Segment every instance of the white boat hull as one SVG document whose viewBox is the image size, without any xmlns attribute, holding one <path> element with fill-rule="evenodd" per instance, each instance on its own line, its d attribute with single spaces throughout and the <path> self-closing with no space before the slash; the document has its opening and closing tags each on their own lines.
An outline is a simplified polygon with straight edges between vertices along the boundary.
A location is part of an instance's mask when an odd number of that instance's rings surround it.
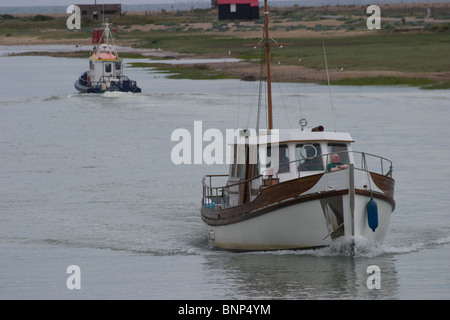
<svg viewBox="0 0 450 320">
<path fill-rule="evenodd" d="M 209 237 L 213 241 L 214 245 L 221 248 L 243 250 L 266 250 L 289 249 L 307 248 L 325 246 L 331 244 L 331 238 L 327 237 L 328 231 L 324 215 L 316 213 L 321 210 L 320 200 L 311 202 L 301 203 L 279 209 L 251 219 L 240 222 L 222 226 L 210 227 Z"/>
<path fill-rule="evenodd" d="M 292 249 L 307 249 L 328 246 L 333 242 L 322 207 L 321 200 L 315 200 L 310 202 L 300 203 L 279 209 L 251 219 L 223 226 L 209 226 L 208 236 L 214 246 L 225 249 L 244 250 L 269 250 Z M 373 232 L 368 225 L 366 207 L 369 197 L 356 195 L 355 200 L 354 234 L 352 234 L 350 226 L 344 237 L 350 239 L 365 239 L 370 242 L 381 243 L 384 239 L 388 230 L 392 208 L 389 202 L 377 200 L 378 208 L 378 217 L 379 225 Z M 343 203 L 348 202 L 349 196 L 345 194 L 342 198 Z"/>
<path fill-rule="evenodd" d="M 374 232 L 369 226 L 366 206 L 370 198 L 364 196 L 356 195 L 355 204 L 354 231 L 354 235 L 351 236 L 357 239 L 362 238 L 374 243 L 381 244 L 384 240 L 388 231 L 392 212 L 392 206 L 389 202 L 377 199 L 378 213 L 378 226 Z M 351 235 L 347 235 L 348 238 Z"/>
<path fill-rule="evenodd" d="M 349 244 L 359 240 L 367 242 L 382 243 L 388 231 L 391 215 L 394 209 L 393 199 L 377 187 L 371 175 L 364 171 L 351 169 L 322 175 L 317 177 L 313 187 L 293 197 L 275 200 L 270 196 L 273 201 L 269 206 L 265 205 L 245 213 L 229 212 L 227 217 L 225 211 L 217 213 L 216 220 L 210 219 L 211 209 L 204 209 L 204 219 L 208 226 L 208 236 L 215 247 L 237 250 L 269 250 L 292 249 L 306 249 L 327 246 L 331 245 L 332 241 L 344 237 Z M 371 199 L 375 200 L 377 208 L 376 213 L 377 225 L 370 227 L 369 222 L 367 205 Z M 303 186 L 307 182 L 300 179 L 275 186 L 283 190 L 293 190 L 297 186 Z M 268 194 L 275 194 L 280 193 L 274 190 Z M 367 188 L 368 184 L 372 186 L 372 192 Z M 390 182 L 390 178 L 382 177 L 386 181 Z"/>
</svg>

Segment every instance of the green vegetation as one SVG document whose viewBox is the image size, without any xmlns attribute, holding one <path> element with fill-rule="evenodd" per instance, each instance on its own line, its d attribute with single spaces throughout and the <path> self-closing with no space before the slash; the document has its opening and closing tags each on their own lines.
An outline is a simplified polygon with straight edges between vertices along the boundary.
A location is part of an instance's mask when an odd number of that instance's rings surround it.
<svg viewBox="0 0 450 320">
<path fill-rule="evenodd" d="M 425 85 L 421 86 L 421 89 L 425 89 L 430 90 L 434 89 L 439 90 L 450 89 L 450 81 L 446 81 L 444 82 L 440 82 L 428 85 Z"/>
<path fill-rule="evenodd" d="M 441 82 L 437 82 L 433 80 L 418 78 L 387 77 L 367 77 L 369 78 L 348 79 L 336 80 L 331 83 L 333 85 L 348 85 L 357 86 L 380 85 L 397 85 L 414 86 L 419 87 L 422 89 L 450 89 L 450 81 Z"/>
<path fill-rule="evenodd" d="M 347 71 L 352 70 L 366 71 L 371 70 L 383 70 L 413 72 L 433 72 L 450 71 L 450 65 L 448 57 L 450 50 L 450 39 L 448 35 L 442 34 L 429 34 L 425 33 L 403 34 L 399 33 L 385 34 L 378 33 L 370 36 L 363 36 L 323 38 L 325 44 L 329 69 L 342 68 Z M 303 40 L 294 48 L 283 48 L 284 64 L 294 64 L 300 56 L 303 65 L 309 68 L 323 69 L 324 61 L 322 39 L 312 38 Z"/>
<path fill-rule="evenodd" d="M 420 33 L 412 34 L 394 34 L 379 34 L 368 36 L 338 37 L 329 38 L 277 39 L 278 42 L 289 42 L 293 44 L 282 48 L 274 47 L 271 54 L 271 59 L 284 65 L 299 65 L 309 68 L 320 70 L 324 69 L 324 60 L 322 40 L 325 44 L 329 69 L 343 69 L 347 71 L 356 70 L 366 71 L 371 70 L 379 70 L 413 72 L 437 72 L 450 71 L 450 65 L 448 57 L 450 50 L 450 39 L 448 35 L 439 33 L 435 34 Z M 153 36 L 142 40 L 142 47 L 153 48 L 161 48 L 182 53 L 197 54 L 212 53 L 226 55 L 229 51 L 233 57 L 247 60 L 260 58 L 260 51 L 244 46 L 249 43 L 257 43 L 259 39 L 244 40 L 225 36 L 207 35 L 200 37 L 185 35 L 187 36 L 157 37 Z"/>
<path fill-rule="evenodd" d="M 417 86 L 428 86 L 436 84 L 436 82 L 432 80 L 417 78 L 412 78 L 390 77 L 367 77 L 369 78 L 348 79 L 336 80 L 331 83 L 334 85 L 354 85 L 358 86 L 375 85 L 396 85 Z"/>
<path fill-rule="evenodd" d="M 131 62 L 131 67 L 151 68 L 155 68 L 168 75 L 167 77 L 171 79 L 181 79 L 204 80 L 233 79 L 237 77 L 230 75 L 228 75 L 210 68 L 204 64 L 196 64 L 191 67 L 189 66 L 176 66 L 168 64 L 148 63 L 143 63 Z"/>
</svg>

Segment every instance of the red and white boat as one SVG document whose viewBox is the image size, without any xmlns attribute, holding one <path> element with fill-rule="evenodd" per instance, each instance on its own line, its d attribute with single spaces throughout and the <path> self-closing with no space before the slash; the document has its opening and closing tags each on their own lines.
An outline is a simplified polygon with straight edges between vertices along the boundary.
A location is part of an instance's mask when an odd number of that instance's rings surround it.
<svg viewBox="0 0 450 320">
<path fill-rule="evenodd" d="M 118 53 L 111 34 L 108 21 L 104 24 L 104 30 L 99 34 L 95 30 L 93 36 L 93 40 L 96 45 L 93 53 L 89 59 L 89 70 L 81 74 L 81 75 L 75 83 L 75 88 L 82 93 L 102 93 L 108 91 L 112 91 L 131 92 L 136 93 L 141 92 L 141 88 L 138 87 L 136 81 L 130 80 L 127 76 L 123 75 L 123 62 Z"/>
</svg>

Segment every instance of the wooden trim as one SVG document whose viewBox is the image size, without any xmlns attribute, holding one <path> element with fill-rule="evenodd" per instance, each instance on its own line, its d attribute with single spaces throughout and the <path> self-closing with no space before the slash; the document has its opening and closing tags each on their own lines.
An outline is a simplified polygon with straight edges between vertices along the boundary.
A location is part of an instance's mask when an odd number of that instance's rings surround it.
<svg viewBox="0 0 450 320">
<path fill-rule="evenodd" d="M 236 207 L 219 210 L 220 213 L 217 212 L 218 210 L 209 209 L 202 205 L 202 220 L 209 225 L 217 226 L 226 225 L 243 221 L 274 211 L 281 208 L 304 202 L 317 200 L 332 197 L 348 194 L 348 190 L 340 190 L 338 191 L 331 191 L 316 193 L 300 196 L 281 202 L 274 203 L 268 206 L 257 208 L 249 212 L 231 213 L 225 212 L 229 210 L 236 210 Z"/>
<path fill-rule="evenodd" d="M 283 201 L 296 198 L 314 186 L 320 179 L 324 175 L 322 174 L 313 175 L 302 178 L 298 178 L 262 188 L 258 196 L 252 201 L 238 206 L 222 209 L 210 209 L 202 205 L 202 219 L 209 224 L 219 225 L 233 223 L 239 221 L 241 216 L 249 214 L 249 213 L 259 211 L 263 208 L 268 207 Z M 211 223 L 221 221 L 220 223 Z"/>
<path fill-rule="evenodd" d="M 370 172 L 371 177 L 374 182 L 378 188 L 382 190 L 387 196 L 393 199 L 394 198 L 394 194 L 395 180 L 390 177 L 379 174 L 372 172 Z"/>
<path fill-rule="evenodd" d="M 202 219 L 206 224 L 216 226 L 231 224 L 250 219 L 281 208 L 308 201 L 312 201 L 332 197 L 348 194 L 350 190 L 324 191 L 305 195 L 301 195 L 314 186 L 324 174 L 322 173 L 280 183 L 262 188 L 258 196 L 252 201 L 241 205 L 223 209 L 211 209 L 201 205 L 201 213 Z M 394 181 L 392 178 L 377 174 L 371 173 L 372 178 L 376 184 L 384 193 L 374 191 L 359 189 L 355 188 L 355 194 L 370 196 L 389 202 L 394 210 L 396 204 L 393 197 L 394 189 Z"/>
</svg>

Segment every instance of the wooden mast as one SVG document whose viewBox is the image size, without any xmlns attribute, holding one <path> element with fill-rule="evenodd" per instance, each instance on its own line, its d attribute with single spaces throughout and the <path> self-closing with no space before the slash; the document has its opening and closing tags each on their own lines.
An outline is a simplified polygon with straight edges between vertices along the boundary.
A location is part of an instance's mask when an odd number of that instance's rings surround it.
<svg viewBox="0 0 450 320">
<path fill-rule="evenodd" d="M 268 128 L 269 130 L 273 129 L 272 108 L 272 101 L 271 84 L 270 61 L 270 46 L 271 46 L 269 34 L 269 14 L 268 9 L 267 0 L 265 0 L 264 3 L 264 8 L 265 30 L 265 42 L 266 52 L 267 84 L 268 106 Z"/>
<path fill-rule="evenodd" d="M 266 50 L 266 59 L 267 87 L 268 121 L 268 128 L 269 130 L 273 129 L 272 108 L 272 103 L 271 80 L 270 57 L 270 46 L 276 45 L 281 47 L 284 45 L 289 45 L 292 43 L 278 43 L 269 37 L 269 16 L 267 0 L 264 0 L 264 38 L 257 44 L 250 44 L 245 46 L 261 46 L 259 47 L 265 46 Z"/>
</svg>

